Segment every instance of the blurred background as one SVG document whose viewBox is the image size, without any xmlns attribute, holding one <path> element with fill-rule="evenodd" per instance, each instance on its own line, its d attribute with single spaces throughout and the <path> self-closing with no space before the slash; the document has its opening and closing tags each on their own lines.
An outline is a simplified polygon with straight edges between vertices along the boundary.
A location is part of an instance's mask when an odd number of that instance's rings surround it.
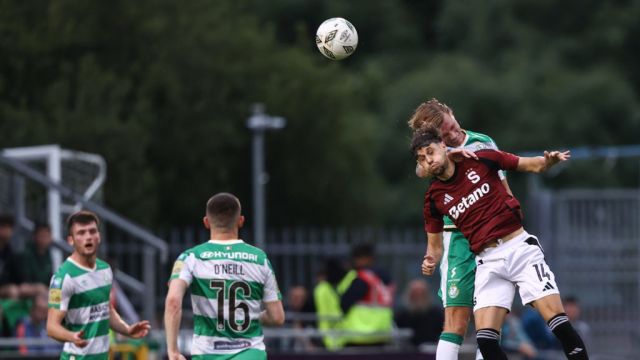
<svg viewBox="0 0 640 360">
<path fill-rule="evenodd" d="M 462 127 L 490 135 L 503 150 L 520 154 L 538 154 L 545 149 L 572 149 L 574 160 L 542 176 L 510 175 L 511 188 L 525 206 L 526 228 L 539 236 L 563 295 L 576 299 L 579 315 L 590 333 L 589 352 L 596 359 L 635 359 L 640 348 L 640 51 L 640 1 L 478 1 L 433 1 L 399 0 L 373 1 L 218 0 L 166 1 L 0 0 L 0 213 L 5 215 L 13 251 L 24 255 L 37 246 L 38 224 L 48 227 L 53 270 L 64 255 L 62 219 L 80 207 L 96 211 L 105 221 L 102 254 L 118 272 L 118 307 L 129 319 L 150 318 L 158 331 L 144 343 L 128 345 L 150 351 L 137 358 L 161 357 L 164 345 L 161 322 L 166 283 L 173 260 L 184 250 L 208 238 L 200 224 L 207 198 L 225 190 L 240 197 L 247 220 L 242 238 L 263 247 L 270 255 L 292 320 L 284 330 L 267 329 L 267 346 L 274 358 L 337 358 L 367 354 L 367 349 L 328 350 L 317 328 L 313 289 L 334 262 L 347 263 L 352 244 L 374 243 L 377 264 L 388 269 L 397 289 L 393 307 L 398 315 L 416 295 L 436 313 L 438 278 L 421 278 L 419 265 L 426 246 L 422 226 L 422 202 L 427 183 L 415 177 L 406 122 L 417 105 L 433 96 L 452 107 Z M 344 16 L 356 27 L 360 40 L 356 53 L 341 62 L 329 61 L 318 52 L 314 40 L 316 28 L 325 18 Z M 5 355 L 42 358 L 51 342 L 29 346 L 15 342 L 22 317 L 35 316 L 38 300 L 4 300 L 1 346 Z M 428 358 L 434 354 L 434 339 L 415 338 L 427 330 L 398 325 L 384 358 Z M 556 359 L 556 345 L 539 342 L 534 331 L 527 341 L 538 347 L 538 359 Z M 247 127 L 250 117 L 283 120 L 274 132 Z M 462 355 L 473 359 L 475 342 L 471 328 Z M 189 329 L 188 300 L 182 328 Z M 516 305 L 517 319 L 528 311 Z M 308 329 L 293 336 L 287 329 Z"/>
</svg>

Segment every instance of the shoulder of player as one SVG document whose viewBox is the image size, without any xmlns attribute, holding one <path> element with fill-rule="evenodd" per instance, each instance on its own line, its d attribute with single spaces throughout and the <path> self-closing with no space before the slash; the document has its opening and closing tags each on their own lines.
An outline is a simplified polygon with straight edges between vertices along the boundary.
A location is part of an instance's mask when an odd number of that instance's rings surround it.
<svg viewBox="0 0 640 360">
<path fill-rule="evenodd" d="M 465 129 L 464 131 L 468 134 L 468 139 L 467 143 L 479 142 L 484 143 L 495 143 L 495 141 L 489 136 L 488 135 L 473 131 Z"/>
<path fill-rule="evenodd" d="M 96 270 L 102 270 L 106 269 L 111 270 L 111 266 L 105 261 L 98 258 L 96 260 Z"/>
<path fill-rule="evenodd" d="M 241 248 L 242 251 L 248 252 L 258 256 L 260 258 L 268 259 L 268 257 L 265 251 L 253 245 L 243 242 Z"/>
<path fill-rule="evenodd" d="M 500 156 L 501 156 L 501 151 L 494 149 L 482 149 L 475 152 L 475 153 L 479 159 L 484 159 L 493 160 Z"/>
<path fill-rule="evenodd" d="M 66 259 L 58 268 L 54 274 L 54 278 L 59 278 L 61 282 L 68 277 L 74 277 L 86 272 L 86 271 L 76 266 L 73 262 L 68 259 Z"/>
</svg>

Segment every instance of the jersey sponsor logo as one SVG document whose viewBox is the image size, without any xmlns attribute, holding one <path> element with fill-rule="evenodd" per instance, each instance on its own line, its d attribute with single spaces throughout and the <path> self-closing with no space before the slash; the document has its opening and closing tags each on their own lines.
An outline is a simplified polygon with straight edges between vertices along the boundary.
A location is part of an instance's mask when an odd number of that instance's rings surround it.
<svg viewBox="0 0 640 360">
<path fill-rule="evenodd" d="M 448 194 L 445 194 L 444 199 L 444 204 L 446 205 L 453 200 L 453 197 Z"/>
<path fill-rule="evenodd" d="M 453 267 L 450 272 L 452 278 L 455 278 L 456 276 L 456 271 L 457 267 Z"/>
<path fill-rule="evenodd" d="M 232 260 L 236 259 L 237 260 L 246 260 L 257 261 L 258 257 L 257 255 L 244 252 L 234 252 L 228 253 L 230 252 L 214 251 L 205 251 L 198 256 L 202 259 L 219 258 L 229 259 Z"/>
<path fill-rule="evenodd" d="M 451 218 L 455 220 L 468 209 L 480 199 L 490 192 L 490 186 L 488 183 L 484 183 L 475 189 L 474 189 L 472 193 L 466 196 L 462 197 L 462 200 L 453 206 L 449 209 L 448 213 Z"/>
<path fill-rule="evenodd" d="M 105 304 L 91 306 L 90 311 L 89 322 L 93 322 L 99 320 L 107 318 L 109 315 L 109 306 L 106 302 Z"/>
<path fill-rule="evenodd" d="M 48 300 L 49 304 L 54 305 L 60 305 L 61 303 L 61 289 L 52 288 L 49 292 L 49 298 Z"/>
<path fill-rule="evenodd" d="M 214 349 L 217 350 L 234 350 L 247 348 L 251 346 L 251 342 L 246 340 L 242 340 L 238 341 L 215 341 L 214 344 Z"/>
</svg>

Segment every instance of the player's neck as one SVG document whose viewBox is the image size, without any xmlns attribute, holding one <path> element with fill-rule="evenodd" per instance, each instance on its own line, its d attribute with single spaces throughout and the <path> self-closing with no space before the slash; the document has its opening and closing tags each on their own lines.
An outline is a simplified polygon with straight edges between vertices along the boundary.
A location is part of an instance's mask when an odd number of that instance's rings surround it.
<svg viewBox="0 0 640 360">
<path fill-rule="evenodd" d="M 221 231 L 213 229 L 210 232 L 210 240 L 224 241 L 231 240 L 235 240 L 239 239 L 238 231 Z"/>
<path fill-rule="evenodd" d="M 71 256 L 70 257 L 73 261 L 79 265 L 89 269 L 93 269 L 96 267 L 97 255 L 95 254 L 90 256 L 86 256 L 82 255 L 77 252 L 73 252 Z"/>
<path fill-rule="evenodd" d="M 448 180 L 454 175 L 456 166 L 454 162 L 450 160 L 448 160 L 448 164 L 443 173 L 439 176 L 437 176 L 438 179 L 442 181 L 446 181 Z"/>
<path fill-rule="evenodd" d="M 465 135 L 463 136 L 458 138 L 459 141 L 453 146 L 452 147 L 456 148 L 461 146 L 464 145 L 465 141 L 466 137 L 467 139 L 467 134 L 465 130 L 463 129 L 461 129 L 461 132 Z"/>
</svg>

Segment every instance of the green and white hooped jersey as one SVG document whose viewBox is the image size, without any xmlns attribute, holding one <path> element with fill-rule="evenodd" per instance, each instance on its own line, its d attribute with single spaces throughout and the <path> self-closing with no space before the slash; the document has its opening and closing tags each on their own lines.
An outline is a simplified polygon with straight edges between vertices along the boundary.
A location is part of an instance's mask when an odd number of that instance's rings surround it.
<svg viewBox="0 0 640 360">
<path fill-rule="evenodd" d="M 170 279 L 183 279 L 190 287 L 194 318 L 194 333 L 191 350 L 191 355 L 225 355 L 234 354 L 247 349 L 265 350 L 262 328 L 259 319 L 262 303 L 281 300 L 281 296 L 273 270 L 264 251 L 238 240 L 221 241 L 212 240 L 190 249 L 181 254 L 175 262 Z"/>
<path fill-rule="evenodd" d="M 90 342 L 85 348 L 76 347 L 73 343 L 65 343 L 60 359 L 89 360 L 108 359 L 109 343 L 109 319 L 110 307 L 109 300 L 113 277 L 111 269 L 107 263 L 97 258 L 94 270 L 78 264 L 68 257 L 51 279 L 49 294 L 49 307 L 58 309 L 65 312 L 64 327 L 73 332 L 84 331 L 83 337 Z"/>
<path fill-rule="evenodd" d="M 463 130 L 466 134 L 465 138 L 461 146 L 454 148 L 449 149 L 464 149 L 475 152 L 479 150 L 486 149 L 491 149 L 498 150 L 497 146 L 493 139 L 486 135 L 468 130 Z M 453 222 L 448 216 L 444 216 L 444 230 L 452 230 L 457 229 Z M 501 179 L 505 179 L 506 177 L 505 173 L 501 170 L 499 170 L 499 174 Z"/>
</svg>

